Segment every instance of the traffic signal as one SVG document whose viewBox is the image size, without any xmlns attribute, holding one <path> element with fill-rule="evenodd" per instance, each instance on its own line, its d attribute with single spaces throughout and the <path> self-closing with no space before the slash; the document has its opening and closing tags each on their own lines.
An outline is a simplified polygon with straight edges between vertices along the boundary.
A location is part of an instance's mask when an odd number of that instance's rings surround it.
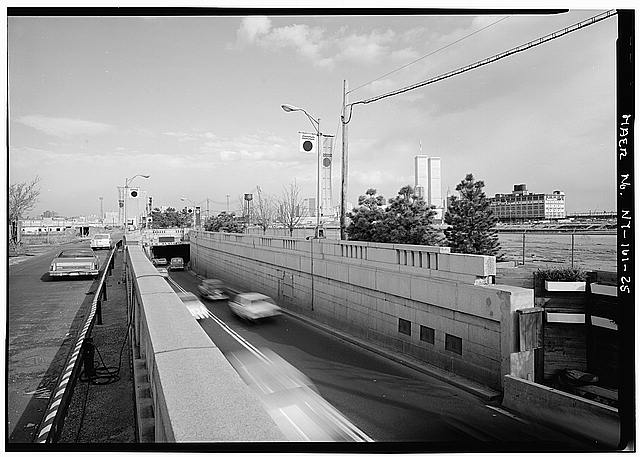
<svg viewBox="0 0 640 457">
<path fill-rule="evenodd" d="M 139 189 L 137 188 L 129 188 L 129 197 L 132 198 L 138 198 L 139 194 Z"/>
<path fill-rule="evenodd" d="M 152 198 L 150 195 L 148 198 L 148 204 L 150 211 L 152 207 Z"/>
</svg>

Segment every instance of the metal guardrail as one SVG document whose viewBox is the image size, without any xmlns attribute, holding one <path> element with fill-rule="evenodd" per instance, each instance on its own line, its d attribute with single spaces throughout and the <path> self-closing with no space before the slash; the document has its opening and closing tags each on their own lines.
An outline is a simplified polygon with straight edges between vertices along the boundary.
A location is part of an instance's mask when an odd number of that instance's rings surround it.
<svg viewBox="0 0 640 457">
<path fill-rule="evenodd" d="M 115 260 L 115 253 L 122 244 L 122 240 L 119 240 L 111 251 L 103 272 L 91 306 L 89 314 L 82 329 L 77 337 L 75 346 L 67 362 L 50 399 L 44 418 L 39 427 L 35 443 L 43 444 L 56 442 L 62 429 L 67 409 L 78 377 L 81 371 L 81 367 L 84 360 L 85 348 L 96 320 L 98 325 L 102 325 L 102 301 L 107 299 L 107 276 L 111 276 Z"/>
</svg>

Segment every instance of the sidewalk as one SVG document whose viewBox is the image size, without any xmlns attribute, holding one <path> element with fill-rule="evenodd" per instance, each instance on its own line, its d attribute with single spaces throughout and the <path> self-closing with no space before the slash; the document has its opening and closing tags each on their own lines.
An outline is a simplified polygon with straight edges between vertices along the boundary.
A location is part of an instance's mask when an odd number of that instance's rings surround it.
<svg viewBox="0 0 640 457">
<path fill-rule="evenodd" d="M 77 382 L 70 403 L 58 443 L 64 444 L 71 443 L 95 444 L 102 443 L 136 443 L 136 427 L 133 377 L 132 373 L 131 346 L 127 315 L 126 291 L 123 273 L 123 252 L 119 251 L 116 255 L 112 276 L 107 277 L 107 300 L 102 302 L 102 325 L 95 323 L 91 334 L 95 348 L 94 363 L 98 377 L 89 382 L 83 370 Z M 108 377 L 105 373 L 105 367 L 114 375 Z"/>
</svg>

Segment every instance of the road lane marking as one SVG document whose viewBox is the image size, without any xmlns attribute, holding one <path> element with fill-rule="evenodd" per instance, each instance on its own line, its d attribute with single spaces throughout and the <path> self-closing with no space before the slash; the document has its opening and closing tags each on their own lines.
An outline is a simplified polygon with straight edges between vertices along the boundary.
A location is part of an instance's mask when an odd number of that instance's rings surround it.
<svg viewBox="0 0 640 457">
<path fill-rule="evenodd" d="M 336 425 L 355 441 L 359 441 L 374 442 L 374 440 L 367 435 L 351 422 L 328 402 L 319 395 L 320 398 L 328 404 L 324 409 L 328 414 L 333 423 Z M 259 359 L 271 365 L 271 360 L 262 353 L 259 349 L 254 346 L 213 313 L 207 309 L 209 317 L 214 321 L 229 335 L 246 349 Z M 309 439 L 286 414 L 282 409 L 280 409 L 283 414 L 292 424 L 307 440 Z M 170 283 L 174 285 L 182 292 L 188 292 L 184 288 L 173 279 L 169 277 Z"/>
</svg>

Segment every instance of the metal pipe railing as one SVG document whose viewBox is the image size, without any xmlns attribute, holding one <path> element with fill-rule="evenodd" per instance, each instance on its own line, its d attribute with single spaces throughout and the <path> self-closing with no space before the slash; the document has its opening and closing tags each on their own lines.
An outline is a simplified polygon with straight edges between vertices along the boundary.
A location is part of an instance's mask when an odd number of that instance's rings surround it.
<svg viewBox="0 0 640 457">
<path fill-rule="evenodd" d="M 35 442 L 41 444 L 56 442 L 63 427 L 67 408 L 71 399 L 74 387 L 81 370 L 86 341 L 90 340 L 93 326 L 96 321 L 98 325 L 102 325 L 102 311 L 101 300 L 107 300 L 106 290 L 107 286 L 107 276 L 111 276 L 115 258 L 115 254 L 123 240 L 119 240 L 111 251 L 103 271 L 87 318 L 78 336 L 73 350 L 57 383 L 49 402 L 44 418 L 39 427 Z"/>
</svg>

